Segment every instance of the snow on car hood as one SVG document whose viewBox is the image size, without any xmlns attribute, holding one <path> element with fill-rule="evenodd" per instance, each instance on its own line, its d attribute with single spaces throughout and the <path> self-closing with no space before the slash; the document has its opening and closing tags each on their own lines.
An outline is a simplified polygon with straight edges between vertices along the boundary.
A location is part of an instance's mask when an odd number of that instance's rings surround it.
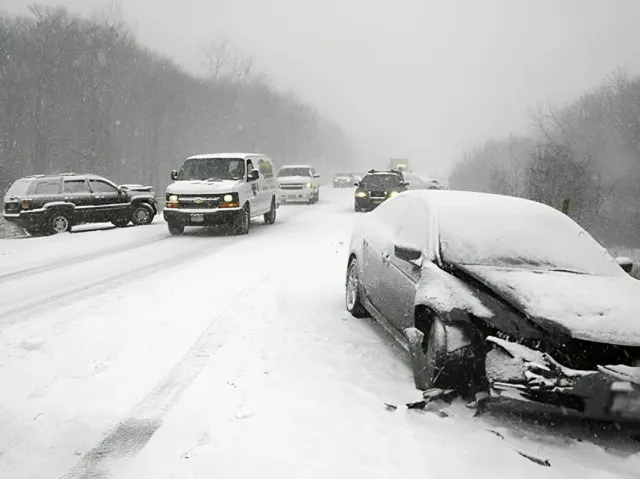
<svg viewBox="0 0 640 479">
<path fill-rule="evenodd" d="M 640 346 L 640 282 L 626 275 L 612 277 L 560 272 L 479 266 L 459 265 L 457 266 L 473 276 L 543 327 L 556 325 L 564 329 L 574 338 L 583 340 L 627 346 Z"/>
<path fill-rule="evenodd" d="M 291 177 L 278 177 L 278 180 L 280 184 L 295 184 L 304 183 L 304 184 L 308 183 L 312 181 L 312 178 L 307 176 L 293 176 Z"/>
<path fill-rule="evenodd" d="M 207 181 L 193 180 L 191 181 L 177 181 L 167 187 L 167 194 L 209 194 L 226 193 L 234 191 L 242 184 L 242 180 L 223 180 Z"/>
</svg>

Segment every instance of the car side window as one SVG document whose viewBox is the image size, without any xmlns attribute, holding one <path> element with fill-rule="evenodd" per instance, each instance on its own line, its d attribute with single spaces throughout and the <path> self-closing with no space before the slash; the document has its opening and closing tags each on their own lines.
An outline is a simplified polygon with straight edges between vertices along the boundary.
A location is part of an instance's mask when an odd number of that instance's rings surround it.
<svg viewBox="0 0 640 479">
<path fill-rule="evenodd" d="M 110 184 L 100 180 L 89 180 L 91 189 L 94 193 L 117 193 L 117 188 Z"/>
<path fill-rule="evenodd" d="M 247 174 L 249 174 L 255 169 L 256 169 L 253 164 L 252 160 L 247 160 Z"/>
<path fill-rule="evenodd" d="M 53 195 L 60 194 L 61 184 L 59 179 L 57 180 L 49 180 L 38 182 L 35 189 L 34 194 L 37 195 Z"/>
<path fill-rule="evenodd" d="M 395 233 L 396 241 L 403 244 L 411 245 L 426 248 L 428 241 L 428 234 L 427 215 L 422 205 L 408 202 L 404 206 L 399 218 L 399 224 Z"/>
<path fill-rule="evenodd" d="M 63 193 L 74 193 L 76 194 L 81 193 L 85 193 L 89 194 L 90 192 L 89 187 L 87 183 L 83 178 L 82 180 L 76 179 L 71 180 L 65 180 L 63 183 Z"/>
</svg>

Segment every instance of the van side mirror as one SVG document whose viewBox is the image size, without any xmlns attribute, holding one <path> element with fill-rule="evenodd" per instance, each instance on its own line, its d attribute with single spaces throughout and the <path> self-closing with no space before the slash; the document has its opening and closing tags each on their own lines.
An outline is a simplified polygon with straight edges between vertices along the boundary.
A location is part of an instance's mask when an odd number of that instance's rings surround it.
<svg viewBox="0 0 640 479">
<path fill-rule="evenodd" d="M 320 178 L 320 174 L 314 174 L 313 177 L 316 178 Z"/>
<path fill-rule="evenodd" d="M 354 181 L 353 186 L 357 187 L 361 184 L 359 182 L 355 182 Z"/>
<path fill-rule="evenodd" d="M 400 259 L 408 262 L 412 262 L 417 261 L 422 257 L 423 253 L 421 249 L 416 246 L 410 245 L 400 245 L 396 244 L 394 247 L 394 255 Z"/>
<path fill-rule="evenodd" d="M 632 269 L 633 265 L 633 260 L 627 257 L 616 257 L 615 259 L 618 264 L 626 273 L 630 273 Z"/>
<path fill-rule="evenodd" d="M 259 171 L 256 169 L 252 169 L 254 170 L 251 170 L 248 176 L 248 181 L 257 181 L 259 178 Z"/>
<path fill-rule="evenodd" d="M 176 181 L 178 176 L 178 171 L 176 170 L 172 170 L 171 172 L 170 179 L 174 181 Z"/>
</svg>

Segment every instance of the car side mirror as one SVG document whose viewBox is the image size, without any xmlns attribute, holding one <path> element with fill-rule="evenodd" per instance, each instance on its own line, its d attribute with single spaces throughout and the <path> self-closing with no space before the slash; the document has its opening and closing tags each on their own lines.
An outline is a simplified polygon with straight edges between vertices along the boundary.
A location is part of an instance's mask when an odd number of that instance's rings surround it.
<svg viewBox="0 0 640 479">
<path fill-rule="evenodd" d="M 410 182 L 406 182 L 406 181 L 402 183 L 402 186 L 406 186 L 404 187 L 410 186 Z"/>
<path fill-rule="evenodd" d="M 126 189 L 125 187 L 119 186 L 117 190 L 118 195 L 123 196 L 125 195 L 127 190 Z"/>
<path fill-rule="evenodd" d="M 422 249 L 412 245 L 394 245 L 394 255 L 400 259 L 405 261 L 410 262 L 418 261 L 423 255 Z"/>
<path fill-rule="evenodd" d="M 313 177 L 316 178 L 320 178 L 320 174 L 314 174 Z"/>
<path fill-rule="evenodd" d="M 259 171 L 256 169 L 252 169 L 254 170 L 251 170 L 248 176 L 248 180 L 251 181 L 257 181 L 259 178 Z"/>
<path fill-rule="evenodd" d="M 357 187 L 361 184 L 359 182 L 355 182 L 354 181 L 353 186 Z"/>
<path fill-rule="evenodd" d="M 618 264 L 626 273 L 630 273 L 633 267 L 633 260 L 627 257 L 616 257 L 615 259 Z"/>
<path fill-rule="evenodd" d="M 172 170 L 171 172 L 170 179 L 174 181 L 176 181 L 178 177 L 178 171 L 176 170 Z"/>
</svg>

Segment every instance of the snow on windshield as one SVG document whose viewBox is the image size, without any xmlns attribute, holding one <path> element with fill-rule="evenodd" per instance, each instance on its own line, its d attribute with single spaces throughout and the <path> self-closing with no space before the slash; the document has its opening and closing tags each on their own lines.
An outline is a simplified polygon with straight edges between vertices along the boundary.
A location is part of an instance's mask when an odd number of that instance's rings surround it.
<svg viewBox="0 0 640 479">
<path fill-rule="evenodd" d="M 239 180 L 244 178 L 245 171 L 244 160 L 239 158 L 194 158 L 187 159 L 178 174 L 178 180 L 211 180 L 215 179 L 222 180 Z"/>
<path fill-rule="evenodd" d="M 13 183 L 13 184 L 9 189 L 6 194 L 7 197 L 16 196 L 24 196 L 26 193 L 30 183 L 29 180 L 21 179 Z"/>
<path fill-rule="evenodd" d="M 439 230 L 442 256 L 445 261 L 460 264 L 552 270 L 560 269 L 572 272 L 610 276 L 619 276 L 621 269 L 607 251 L 576 223 L 561 212 L 542 204 L 518 198 L 495 195 L 441 191 L 437 193 Z"/>
<path fill-rule="evenodd" d="M 293 177 L 295 176 L 310 177 L 311 173 L 309 168 L 283 168 L 278 172 L 278 177 Z"/>
</svg>

